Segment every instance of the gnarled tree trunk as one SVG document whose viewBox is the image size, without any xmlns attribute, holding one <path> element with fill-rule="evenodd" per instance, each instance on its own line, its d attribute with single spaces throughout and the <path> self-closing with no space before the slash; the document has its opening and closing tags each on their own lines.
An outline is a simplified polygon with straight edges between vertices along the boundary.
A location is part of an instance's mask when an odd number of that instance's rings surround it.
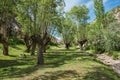
<svg viewBox="0 0 120 80">
<path fill-rule="evenodd" d="M 32 45 L 31 56 L 34 55 L 35 55 L 36 43 L 37 42 L 33 42 Z"/>
<path fill-rule="evenodd" d="M 5 40 L 2 44 L 3 44 L 3 54 L 5 55 L 9 55 L 8 52 L 8 44 Z"/>
<path fill-rule="evenodd" d="M 80 48 L 80 50 L 83 50 L 83 46 L 87 41 L 87 39 L 85 39 L 81 41 L 78 41 Z"/>
<path fill-rule="evenodd" d="M 24 40 L 26 47 L 25 53 L 26 52 L 30 53 L 28 52 L 30 52 L 31 44 L 30 39 L 28 35 L 29 34 L 25 34 Z"/>
<path fill-rule="evenodd" d="M 69 49 L 70 45 L 70 43 L 65 43 L 65 48 L 68 49 Z"/>
<path fill-rule="evenodd" d="M 8 52 L 8 42 L 4 39 L 2 34 L 0 34 L 0 42 L 3 46 L 3 55 L 9 55 Z"/>
<path fill-rule="evenodd" d="M 38 35 L 36 39 L 37 39 L 38 44 L 38 48 L 37 61 L 37 65 L 43 65 L 44 63 L 44 51 L 46 50 L 46 46 L 47 46 L 50 40 L 50 39 L 51 38 L 47 37 L 47 31 L 41 39 L 40 35 Z"/>
<path fill-rule="evenodd" d="M 43 50 L 43 45 L 39 44 L 38 45 L 38 50 L 37 61 L 37 65 L 43 65 L 44 63 L 44 57 L 43 53 L 45 52 L 43 52 L 44 48 Z"/>
</svg>

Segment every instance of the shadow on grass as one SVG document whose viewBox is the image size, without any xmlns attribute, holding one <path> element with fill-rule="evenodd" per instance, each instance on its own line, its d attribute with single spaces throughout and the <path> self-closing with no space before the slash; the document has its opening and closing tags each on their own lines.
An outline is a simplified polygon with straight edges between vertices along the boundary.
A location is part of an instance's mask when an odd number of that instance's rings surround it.
<svg viewBox="0 0 120 80">
<path fill-rule="evenodd" d="M 9 55 L 7 56 L 13 57 L 17 57 L 17 55 Z"/>
<path fill-rule="evenodd" d="M 1 76 L 0 74 L 0 80 L 3 80 L 7 78 L 15 78 L 22 77 L 31 73 L 37 70 L 38 70 L 39 67 L 32 66 L 24 68 L 22 68 L 11 66 L 13 67 L 6 68 L 8 69 L 4 69 L 0 72 Z"/>
<path fill-rule="evenodd" d="M 50 49 L 46 52 L 48 53 L 55 52 L 76 52 L 74 51 L 81 53 L 79 52 L 81 51 L 75 51 L 77 50 L 79 49 L 59 49 L 53 50 L 55 49 Z"/>
<path fill-rule="evenodd" d="M 10 47 L 15 48 L 17 50 L 22 50 L 22 49 L 15 45 L 10 45 Z"/>
<path fill-rule="evenodd" d="M 86 74 L 83 79 L 86 80 L 120 80 L 120 78 L 110 67 L 106 67 L 100 66 L 102 67 L 93 67 L 94 71 L 92 72 L 90 72 L 86 73 Z"/>
<path fill-rule="evenodd" d="M 46 60 L 45 64 L 49 66 L 51 65 L 51 67 L 58 67 L 62 65 L 67 64 L 68 61 L 73 61 L 78 59 L 79 60 L 84 62 L 85 61 L 95 61 L 96 62 L 104 65 L 101 61 L 97 60 L 96 56 L 94 55 L 92 55 L 92 56 L 86 53 L 71 53 L 66 52 L 57 54 L 55 53 L 51 54 L 47 54 L 43 55 L 45 56 L 45 62 Z"/>
<path fill-rule="evenodd" d="M 17 66 L 27 64 L 24 62 L 19 62 L 16 60 L 0 60 L 0 68 L 3 68 L 11 66 Z"/>
<path fill-rule="evenodd" d="M 93 67 L 94 71 L 86 72 L 88 73 L 82 74 L 79 73 L 75 70 L 60 70 L 52 72 L 47 72 L 42 75 L 38 75 L 38 76 L 32 79 L 33 80 L 120 80 L 120 79 L 114 71 L 113 73 L 113 70 L 107 67 L 100 66 L 98 67 Z"/>
<path fill-rule="evenodd" d="M 37 70 L 39 67 L 35 67 L 34 64 L 35 66 L 35 58 L 30 57 L 26 57 L 28 58 L 13 60 L 0 60 L 0 80 L 3 80 L 7 78 L 12 78 L 21 77 L 25 75 L 33 72 Z"/>
<path fill-rule="evenodd" d="M 46 72 L 45 75 L 41 75 L 33 79 L 34 80 L 56 80 L 60 79 L 65 80 L 72 80 L 70 79 L 79 77 L 79 74 L 74 70 L 58 70 L 60 71 L 50 72 Z"/>
<path fill-rule="evenodd" d="M 65 64 L 67 63 L 65 62 L 76 60 L 76 58 L 81 58 L 80 61 L 95 61 L 100 63 L 101 64 L 96 58 L 95 60 L 95 56 L 92 56 L 92 57 L 85 53 L 73 53 L 75 54 L 69 53 L 65 53 L 65 52 L 63 53 L 57 54 L 55 53 L 51 54 L 47 54 L 43 55 L 45 56 L 45 65 L 39 67 L 38 65 L 38 67 L 34 67 L 36 61 L 36 57 L 35 56 L 33 57 L 28 57 L 23 59 L 13 60 L 0 60 L 0 79 L 10 78 L 21 77 L 31 73 L 39 69 L 52 68 L 61 66 Z M 74 71 L 59 71 L 55 73 L 51 73 L 50 72 L 51 76 L 56 76 L 57 79 L 57 76 L 61 76 L 63 73 L 64 75 L 67 74 L 72 76 L 76 75 L 75 76 L 77 75 L 75 71 L 75 74 Z M 55 78 L 49 77 L 52 79 L 48 79 L 51 80 L 55 80 Z M 46 80 L 44 79 L 43 79 L 41 80 Z"/>
</svg>

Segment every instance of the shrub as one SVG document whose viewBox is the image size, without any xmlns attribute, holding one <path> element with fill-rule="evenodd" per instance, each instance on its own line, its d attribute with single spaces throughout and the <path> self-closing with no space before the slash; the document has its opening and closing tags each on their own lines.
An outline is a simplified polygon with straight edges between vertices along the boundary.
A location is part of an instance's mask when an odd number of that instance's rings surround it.
<svg viewBox="0 0 120 80">
<path fill-rule="evenodd" d="M 99 26 L 93 25 L 89 27 L 88 36 L 87 35 L 88 39 L 88 43 L 91 45 L 89 45 L 90 49 L 96 50 L 95 51 L 95 53 L 101 53 L 105 51 L 105 44 L 104 35 L 102 29 L 101 30 L 97 27 Z"/>
<path fill-rule="evenodd" d="M 113 53 L 112 58 L 113 56 L 114 61 L 115 60 L 119 58 L 119 55 L 117 53 Z"/>
<path fill-rule="evenodd" d="M 120 50 L 120 23 L 118 22 L 113 22 L 115 23 L 111 23 L 106 29 L 107 30 L 105 34 L 104 33 L 106 41 L 105 46 L 106 51 L 110 52 L 114 50 Z"/>
<path fill-rule="evenodd" d="M 23 44 L 25 44 L 23 40 L 19 39 L 10 39 L 9 44 L 10 45 Z"/>
<path fill-rule="evenodd" d="M 105 51 L 110 53 L 115 50 L 120 50 L 120 23 L 118 22 L 114 22 L 112 23 L 107 27 L 103 29 L 98 29 L 97 26 L 93 25 L 89 28 L 88 35 L 89 33 L 88 38 L 89 42 L 90 46 L 89 44 L 90 49 L 94 49 L 96 53 L 101 53 Z"/>
</svg>

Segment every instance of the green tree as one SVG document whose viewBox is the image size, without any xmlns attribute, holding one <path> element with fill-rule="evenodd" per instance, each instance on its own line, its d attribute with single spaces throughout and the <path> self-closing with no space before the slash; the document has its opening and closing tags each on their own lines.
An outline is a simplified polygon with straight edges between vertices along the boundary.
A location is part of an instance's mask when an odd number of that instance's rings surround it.
<svg viewBox="0 0 120 80">
<path fill-rule="evenodd" d="M 98 52 L 100 53 L 106 50 L 103 49 L 105 49 L 104 46 L 105 42 L 104 38 L 103 29 L 106 27 L 105 14 L 103 3 L 103 0 L 94 0 L 94 9 L 96 17 L 96 21 L 95 19 L 93 26 L 94 24 L 94 28 L 92 29 L 95 29 L 91 32 L 95 34 L 93 35 L 91 35 L 92 46 L 93 44 L 95 51 L 95 52 L 99 53 Z"/>
<path fill-rule="evenodd" d="M 62 36 L 65 46 L 66 49 L 69 49 L 71 43 L 73 42 L 75 34 L 75 27 L 76 27 L 75 23 L 68 18 L 64 18 L 66 19 L 62 20 L 62 27 L 59 29 L 63 29 L 61 31 Z"/>
<path fill-rule="evenodd" d="M 80 46 L 80 50 L 84 49 L 83 48 L 83 44 L 87 41 L 86 36 L 86 32 L 87 34 L 86 30 L 87 24 L 87 20 L 89 19 L 88 12 L 89 12 L 88 8 L 84 5 L 82 6 L 74 6 L 68 14 L 69 16 L 70 14 L 71 19 L 76 23 L 77 27 L 75 28 L 77 29 L 76 32 L 77 37 L 76 35 L 77 39 L 77 40 Z"/>
<path fill-rule="evenodd" d="M 111 52 L 116 50 L 120 50 L 120 23 L 118 22 L 115 22 L 111 23 L 105 30 L 107 31 L 104 32 L 106 43 L 105 44 L 105 48 L 107 52 L 111 53 Z"/>
<path fill-rule="evenodd" d="M 27 50 L 26 48 L 26 52 L 30 52 L 31 45 L 32 47 L 31 55 L 34 55 L 36 44 L 35 42 L 32 42 L 32 44 L 28 43 L 31 41 L 31 35 L 32 37 L 35 32 L 34 28 L 35 24 L 33 17 L 34 15 L 34 10 L 35 6 L 34 8 L 35 2 L 32 0 L 25 0 L 27 1 L 22 0 L 18 3 L 20 4 L 17 4 L 18 15 L 17 20 L 21 23 L 22 27 L 22 31 L 24 36 L 24 40 Z"/>
<path fill-rule="evenodd" d="M 94 0 L 94 6 L 95 10 L 96 20 L 93 20 L 95 21 L 91 23 L 89 27 L 88 34 L 88 38 L 91 45 L 91 48 L 96 50 L 94 51 L 97 53 L 101 53 L 105 51 L 106 50 L 105 45 L 107 41 L 106 40 L 106 33 L 105 33 L 107 29 L 106 29 L 109 25 L 111 23 L 114 21 L 115 21 L 115 20 L 114 16 L 112 12 L 109 12 L 105 13 L 103 4 L 103 0 Z"/>
<path fill-rule="evenodd" d="M 0 39 L 0 43 L 4 44 L 3 45 L 3 53 L 4 55 L 8 55 L 8 45 L 9 39 L 12 35 L 12 30 L 14 26 L 13 27 L 13 23 L 16 23 L 16 20 L 15 19 L 17 15 L 15 14 L 17 14 L 16 11 L 16 5 L 17 1 L 11 0 L 12 1 L 6 0 L 1 0 L 0 3 L 0 34 L 1 32 Z"/>
<path fill-rule="evenodd" d="M 38 49 L 37 60 L 37 64 L 39 65 L 44 64 L 44 58 L 43 54 L 45 49 L 47 40 L 51 31 L 53 31 L 53 28 L 51 28 L 55 26 L 59 23 L 56 21 L 56 17 L 57 19 L 59 15 L 59 6 L 64 6 L 64 4 L 63 0 L 34 0 L 36 1 L 32 1 L 30 2 L 29 0 L 30 5 L 31 6 L 27 7 L 27 11 L 30 12 L 26 15 L 30 15 L 29 16 L 32 20 L 33 23 L 31 27 L 33 28 L 28 28 L 26 32 L 29 32 L 30 29 L 30 34 L 33 35 L 34 40 L 36 41 L 33 41 L 38 43 Z M 24 6 L 23 8 L 25 8 Z"/>
<path fill-rule="evenodd" d="M 100 29 L 104 27 L 105 27 L 105 12 L 103 4 L 103 0 L 94 0 L 94 9 L 96 17 L 96 22 L 98 26 Z"/>
</svg>

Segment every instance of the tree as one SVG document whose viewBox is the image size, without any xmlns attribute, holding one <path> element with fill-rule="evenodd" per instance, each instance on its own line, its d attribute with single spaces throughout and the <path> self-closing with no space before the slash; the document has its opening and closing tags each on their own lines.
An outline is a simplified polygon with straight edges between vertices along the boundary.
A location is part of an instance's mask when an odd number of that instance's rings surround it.
<svg viewBox="0 0 120 80">
<path fill-rule="evenodd" d="M 106 32 L 104 32 L 106 43 L 105 42 L 105 47 L 106 51 L 110 53 L 111 52 L 114 50 L 118 50 L 119 52 L 120 48 L 120 23 L 118 22 L 115 22 L 111 23 L 106 29 L 105 28 Z"/>
<path fill-rule="evenodd" d="M 43 54 L 45 49 L 47 45 L 48 40 L 47 42 L 50 33 L 48 33 L 54 30 L 50 27 L 56 27 L 56 24 L 59 22 L 56 22 L 57 15 L 58 17 L 59 15 L 58 11 L 59 7 L 59 6 L 63 6 L 63 0 L 37 0 L 33 1 L 29 1 L 30 4 L 28 8 L 27 7 L 28 14 L 27 14 L 31 19 L 33 23 L 31 27 L 27 29 L 26 33 L 27 31 L 28 33 L 30 29 L 30 32 L 31 36 L 34 36 L 34 40 L 36 40 L 33 42 L 37 42 L 38 46 L 37 59 L 37 64 L 40 65 L 44 64 L 44 58 Z M 23 1 L 23 3 L 25 2 L 27 1 Z M 25 7 L 26 6 L 22 7 L 25 8 Z"/>
<path fill-rule="evenodd" d="M 16 7 L 15 9 L 16 5 L 16 2 L 18 1 L 10 0 L 12 1 L 6 0 L 4 0 L 0 2 L 0 34 L 1 32 L 0 37 L 0 43 L 4 44 L 3 45 L 3 53 L 4 55 L 8 55 L 8 46 L 9 38 L 11 38 L 13 32 L 16 26 L 19 26 L 19 23 L 15 20 L 17 19 L 15 19 L 17 15 L 16 14 Z"/>
<path fill-rule="evenodd" d="M 62 20 L 62 28 L 59 29 L 63 29 L 61 31 L 62 36 L 65 46 L 66 49 L 69 49 L 71 42 L 74 40 L 75 28 L 76 27 L 74 22 L 73 24 L 73 21 L 72 21 L 68 18 L 64 18 L 66 19 Z"/>
<path fill-rule="evenodd" d="M 92 37 L 91 38 L 92 44 L 94 46 L 95 52 L 100 53 L 105 51 L 104 45 L 105 43 L 103 29 L 106 27 L 107 23 L 105 20 L 105 13 L 103 4 L 103 0 L 94 0 L 94 9 L 96 17 L 96 21 L 95 19 L 93 26 L 94 24 L 94 28 L 92 29 L 95 29 L 91 32 L 95 34 L 90 36 Z"/>
<path fill-rule="evenodd" d="M 32 48 L 31 55 L 34 55 L 36 46 L 36 42 L 34 40 L 33 34 L 35 33 L 34 26 L 36 26 L 34 19 L 35 13 L 35 6 L 36 2 L 35 4 L 36 1 L 30 0 L 25 0 L 27 1 L 22 0 L 18 3 L 20 4 L 17 4 L 18 15 L 17 19 L 22 25 L 22 30 L 24 34 L 23 33 L 24 37 L 24 41 L 26 46 L 26 50 L 24 51 L 29 52 L 30 52 L 31 46 Z"/>
<path fill-rule="evenodd" d="M 74 6 L 68 14 L 70 15 L 73 20 L 73 22 L 74 20 L 77 26 L 76 30 L 77 28 L 76 33 L 77 37 L 76 35 L 77 39 L 77 40 L 80 46 L 80 50 L 83 50 L 83 44 L 87 42 L 86 35 L 86 30 L 87 20 L 89 19 L 88 12 L 89 12 L 88 8 L 84 5 L 82 6 Z"/>
<path fill-rule="evenodd" d="M 94 0 L 94 6 L 95 10 L 96 20 L 93 20 L 95 21 L 91 23 L 89 27 L 89 37 L 88 35 L 89 41 L 93 49 L 95 49 L 96 54 L 97 53 L 101 53 L 105 51 L 106 50 L 105 46 L 106 42 L 106 38 L 105 40 L 106 36 L 105 32 L 107 31 L 105 31 L 106 29 L 109 25 L 111 23 L 114 21 L 115 21 L 114 16 L 112 12 L 109 12 L 105 13 L 103 4 L 103 0 Z"/>
<path fill-rule="evenodd" d="M 103 4 L 103 0 L 94 0 L 94 9 L 96 17 L 96 22 L 98 26 L 100 29 L 104 27 L 105 27 L 105 12 Z"/>
</svg>

